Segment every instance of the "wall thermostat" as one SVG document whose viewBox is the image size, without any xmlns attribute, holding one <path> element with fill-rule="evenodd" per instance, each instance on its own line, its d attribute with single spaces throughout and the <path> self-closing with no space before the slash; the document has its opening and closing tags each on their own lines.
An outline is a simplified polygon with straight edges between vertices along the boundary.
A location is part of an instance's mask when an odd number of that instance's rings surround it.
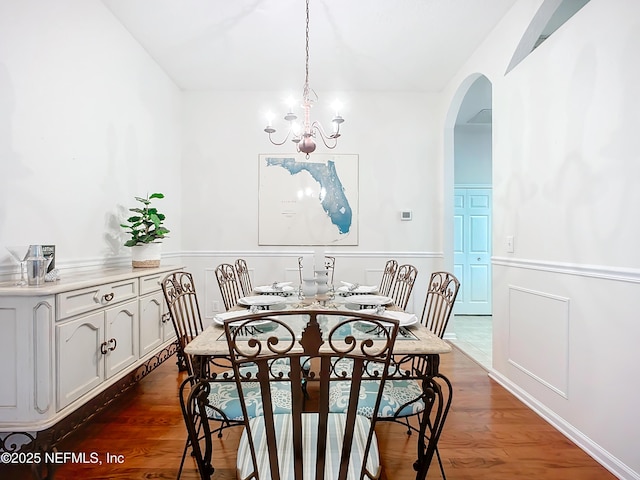
<svg viewBox="0 0 640 480">
<path fill-rule="evenodd" d="M 400 219 L 403 221 L 408 221 L 412 220 L 412 211 L 401 211 L 400 214 Z"/>
</svg>

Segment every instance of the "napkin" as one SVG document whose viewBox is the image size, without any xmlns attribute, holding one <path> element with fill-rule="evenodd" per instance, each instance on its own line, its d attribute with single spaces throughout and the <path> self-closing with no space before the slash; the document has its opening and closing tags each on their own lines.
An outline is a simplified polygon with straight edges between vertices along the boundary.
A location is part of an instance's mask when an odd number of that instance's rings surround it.
<svg viewBox="0 0 640 480">
<path fill-rule="evenodd" d="M 225 320 L 241 316 L 250 313 L 248 310 L 231 310 L 233 311 L 222 312 L 224 313 L 219 313 L 214 316 L 214 321 L 215 321 L 220 324 L 223 324 Z"/>
<path fill-rule="evenodd" d="M 274 284 L 255 287 L 254 291 L 261 293 L 272 293 L 280 291 L 285 292 L 290 292 L 296 290 L 291 286 L 292 282 L 277 282 L 274 289 Z"/>
<path fill-rule="evenodd" d="M 381 316 L 388 318 L 395 319 L 399 321 L 400 326 L 412 325 L 418 321 L 416 314 L 406 312 L 389 310 L 385 310 Z M 361 313 L 376 314 L 376 309 L 363 309 L 358 311 Z"/>
<path fill-rule="evenodd" d="M 359 294 L 375 293 L 379 290 L 377 285 L 370 286 L 354 284 L 342 281 L 340 282 L 344 285 L 340 287 L 339 286 L 338 291 L 344 293 L 350 292 L 351 293 L 361 293 Z"/>
<path fill-rule="evenodd" d="M 294 287 L 291 286 L 293 282 L 279 282 L 275 284 L 276 288 L 276 289 L 281 290 L 284 292 L 293 291 Z"/>
</svg>

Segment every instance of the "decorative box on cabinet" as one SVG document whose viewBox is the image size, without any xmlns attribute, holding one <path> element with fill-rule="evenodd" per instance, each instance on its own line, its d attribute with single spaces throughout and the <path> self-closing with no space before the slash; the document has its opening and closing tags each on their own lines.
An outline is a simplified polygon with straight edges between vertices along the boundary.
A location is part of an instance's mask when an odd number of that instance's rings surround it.
<svg viewBox="0 0 640 480">
<path fill-rule="evenodd" d="M 0 452 L 22 445 L 24 450 L 49 448 L 84 421 L 176 352 L 172 324 L 167 320 L 160 282 L 170 272 L 180 268 L 174 266 L 147 269 L 115 268 L 91 272 L 65 274 L 62 280 L 37 287 L 20 287 L 0 283 L 0 366 L 0 438 Z"/>
</svg>

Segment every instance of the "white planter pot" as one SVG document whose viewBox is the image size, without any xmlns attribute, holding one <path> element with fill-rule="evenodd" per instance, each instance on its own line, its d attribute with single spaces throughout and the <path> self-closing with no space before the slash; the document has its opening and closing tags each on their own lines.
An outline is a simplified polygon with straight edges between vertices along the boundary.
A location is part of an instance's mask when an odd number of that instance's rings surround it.
<svg viewBox="0 0 640 480">
<path fill-rule="evenodd" d="M 147 244 L 137 245 L 132 247 L 132 266 L 135 268 L 151 268 L 160 266 L 161 252 L 161 243 L 149 243 Z"/>
</svg>

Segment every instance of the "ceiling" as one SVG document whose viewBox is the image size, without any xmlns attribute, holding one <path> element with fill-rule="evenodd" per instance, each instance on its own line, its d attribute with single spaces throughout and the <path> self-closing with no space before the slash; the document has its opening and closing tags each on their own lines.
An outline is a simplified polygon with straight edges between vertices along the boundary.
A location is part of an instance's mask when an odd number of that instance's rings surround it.
<svg viewBox="0 0 640 480">
<path fill-rule="evenodd" d="M 310 84 L 317 91 L 440 91 L 517 0 L 310 0 Z M 302 88 L 304 77 L 305 4 L 303 0 L 103 0 L 104 4 L 175 82 L 183 90 L 295 91 Z"/>
</svg>

